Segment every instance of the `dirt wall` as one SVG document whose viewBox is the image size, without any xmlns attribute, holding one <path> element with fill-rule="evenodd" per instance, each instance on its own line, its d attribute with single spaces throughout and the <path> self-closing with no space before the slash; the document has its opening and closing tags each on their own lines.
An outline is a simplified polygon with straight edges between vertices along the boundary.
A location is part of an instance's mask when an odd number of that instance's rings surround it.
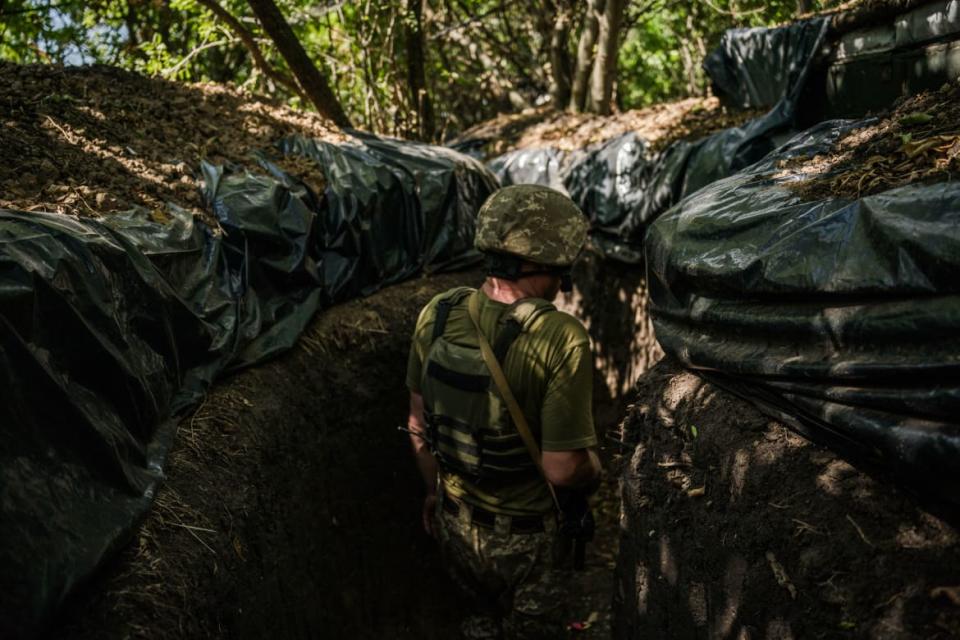
<svg viewBox="0 0 960 640">
<path fill-rule="evenodd" d="M 50 637 L 67 638 L 448 638 L 459 621 L 460 605 L 440 566 L 432 541 L 418 530 L 422 485 L 409 453 L 407 437 L 395 428 L 406 420 L 407 394 L 403 381 L 409 339 L 418 311 L 432 295 L 452 286 L 478 283 L 481 277 L 473 271 L 412 281 L 321 313 L 293 352 L 265 365 L 238 374 L 218 385 L 195 415 L 183 421 L 155 507 L 135 539 L 116 562 L 74 599 Z"/>
<path fill-rule="evenodd" d="M 603 259 L 594 253 L 585 253 L 576 264 L 573 274 L 574 291 L 561 297 L 557 304 L 558 308 L 575 316 L 583 322 L 591 336 L 596 373 L 594 390 L 596 399 L 598 425 L 617 425 L 626 409 L 629 394 L 639 377 L 664 356 L 654 336 L 653 326 L 647 311 L 648 295 L 644 268 Z"/>
<path fill-rule="evenodd" d="M 321 313 L 293 352 L 262 366 L 238 373 L 218 384 L 195 414 L 184 420 L 152 513 L 121 556 L 71 600 L 49 638 L 287 637 L 292 638 L 452 638 L 464 607 L 442 571 L 432 542 L 417 530 L 417 517 L 422 491 L 404 436 L 395 427 L 405 421 L 406 393 L 402 378 L 410 335 L 418 311 L 429 298 L 450 286 L 480 283 L 479 271 L 415 280 Z M 661 356 L 646 314 L 646 293 L 642 271 L 588 255 L 575 269 L 576 290 L 557 304 L 585 322 L 594 341 L 597 370 L 595 385 L 598 429 L 617 423 L 624 409 L 623 392 Z M 615 524 L 618 509 L 613 481 L 597 512 L 607 529 L 589 549 L 588 574 L 579 578 L 577 616 L 599 611 L 602 619 L 586 637 L 607 637 L 611 566 L 616 550 Z"/>
<path fill-rule="evenodd" d="M 889 484 L 858 471 L 832 453 L 810 443 L 736 398 L 666 360 L 642 377 L 621 430 L 623 440 L 635 449 L 621 476 L 621 537 L 614 614 L 616 639 L 647 638 L 946 638 L 960 635 L 960 536 L 955 529 L 921 510 Z"/>
</svg>

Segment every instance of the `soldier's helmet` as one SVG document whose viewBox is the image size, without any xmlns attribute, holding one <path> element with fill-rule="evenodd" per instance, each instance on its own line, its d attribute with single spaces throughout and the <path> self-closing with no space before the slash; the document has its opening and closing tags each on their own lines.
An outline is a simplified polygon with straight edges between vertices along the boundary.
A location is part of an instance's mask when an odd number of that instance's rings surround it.
<svg viewBox="0 0 960 640">
<path fill-rule="evenodd" d="M 587 218 L 570 198 L 556 190 L 540 185 L 514 185 L 499 189 L 488 198 L 479 211 L 475 239 L 475 247 L 482 252 L 510 254 L 538 264 L 554 267 L 566 267 L 572 264 L 585 244 L 588 226 Z"/>
</svg>

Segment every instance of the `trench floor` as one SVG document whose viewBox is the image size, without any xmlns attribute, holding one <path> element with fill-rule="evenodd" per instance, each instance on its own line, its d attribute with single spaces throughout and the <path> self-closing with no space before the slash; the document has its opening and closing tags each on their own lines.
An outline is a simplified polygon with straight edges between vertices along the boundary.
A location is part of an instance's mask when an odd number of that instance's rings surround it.
<svg viewBox="0 0 960 640">
<path fill-rule="evenodd" d="M 574 573 L 571 588 L 571 618 L 568 631 L 569 637 L 587 640 L 607 640 L 611 638 L 613 625 L 612 602 L 614 591 L 614 570 L 619 549 L 620 532 L 618 527 L 620 507 L 620 500 L 618 484 L 619 470 L 622 458 L 616 447 L 603 444 L 606 440 L 603 433 L 598 433 L 601 440 L 600 453 L 605 472 L 604 479 L 598 492 L 591 500 L 596 521 L 596 532 L 593 542 L 587 546 L 584 571 Z"/>
<path fill-rule="evenodd" d="M 381 385 L 404 368 L 410 335 L 419 310 L 434 294 L 458 284 L 477 284 L 478 273 L 468 272 L 413 280 L 321 313 L 292 352 L 218 383 L 202 406 L 183 421 L 154 510 L 119 557 L 71 600 L 49 637 L 79 639 L 261 638 L 265 637 L 438 640 L 454 637 L 462 609 L 441 571 L 435 545 L 419 529 L 420 482 L 403 436 L 394 429 L 406 416 L 406 398 L 402 385 Z M 603 446 L 605 480 L 594 501 L 598 533 L 587 549 L 585 572 L 575 575 L 571 589 L 571 628 L 566 637 L 605 639 L 611 637 L 613 576 L 619 538 L 618 452 Z"/>
</svg>

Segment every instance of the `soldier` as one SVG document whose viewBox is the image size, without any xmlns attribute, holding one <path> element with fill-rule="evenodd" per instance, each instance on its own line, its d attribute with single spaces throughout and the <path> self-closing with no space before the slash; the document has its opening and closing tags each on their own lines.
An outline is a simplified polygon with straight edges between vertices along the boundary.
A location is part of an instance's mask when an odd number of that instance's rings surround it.
<svg viewBox="0 0 960 640">
<path fill-rule="evenodd" d="M 586 495 L 597 487 L 601 472 L 592 415 L 592 358 L 587 332 L 576 319 L 549 304 L 561 290 L 570 290 L 570 267 L 586 242 L 587 220 L 569 197 L 543 186 L 521 185 L 500 189 L 487 200 L 478 214 L 475 246 L 486 256 L 487 278 L 480 289 L 456 288 L 434 298 L 419 314 L 405 379 L 410 392 L 409 430 L 415 458 L 427 488 L 422 513 L 424 530 L 437 539 L 450 576 L 476 601 L 479 614 L 466 619 L 461 630 L 466 638 L 558 638 L 564 634 L 563 592 L 567 578 L 559 569 L 558 496 L 578 496 L 584 510 L 564 522 L 576 524 L 585 512 Z"/>
</svg>

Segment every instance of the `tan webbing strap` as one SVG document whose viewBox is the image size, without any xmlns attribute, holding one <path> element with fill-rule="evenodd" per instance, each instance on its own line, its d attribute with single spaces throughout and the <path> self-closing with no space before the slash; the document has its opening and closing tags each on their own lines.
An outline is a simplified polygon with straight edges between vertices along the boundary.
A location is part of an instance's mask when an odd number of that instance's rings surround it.
<svg viewBox="0 0 960 640">
<path fill-rule="evenodd" d="M 555 505 L 559 512 L 559 503 L 553 486 L 546 478 L 542 465 L 541 453 L 527 422 L 520 406 L 510 388 L 507 380 L 499 363 L 496 358 L 490 345 L 480 326 L 479 305 L 479 290 L 470 296 L 468 303 L 468 313 L 476 329 L 480 349 L 485 362 L 507 406 L 514 423 L 534 463 L 547 485 Z"/>
</svg>

